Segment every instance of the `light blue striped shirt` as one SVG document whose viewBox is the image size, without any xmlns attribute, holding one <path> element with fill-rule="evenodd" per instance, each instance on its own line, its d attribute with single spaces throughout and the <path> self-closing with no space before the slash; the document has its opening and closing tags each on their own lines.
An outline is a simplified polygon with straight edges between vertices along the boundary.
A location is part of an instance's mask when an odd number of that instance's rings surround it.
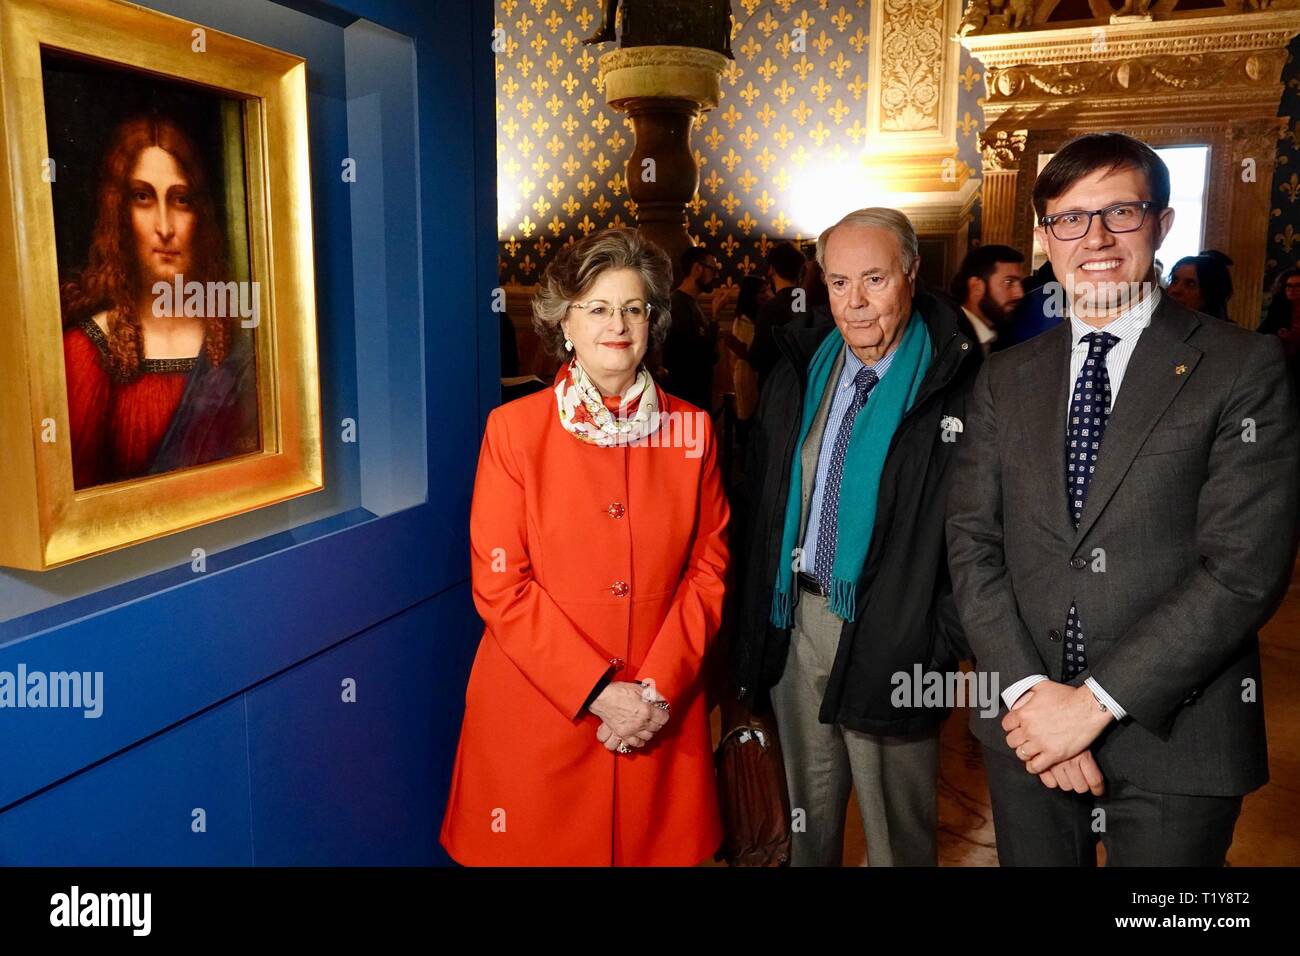
<svg viewBox="0 0 1300 956">
<path fill-rule="evenodd" d="M 830 465 L 835 438 L 855 396 L 854 380 L 859 370 L 865 367 L 873 369 L 882 381 L 898 349 L 893 349 L 874 364 L 863 363 L 845 343 L 843 368 L 835 386 L 819 451 L 815 478 L 800 562 L 800 570 L 810 574 L 815 564 L 816 547 L 822 509 L 823 493 Z"/>
</svg>

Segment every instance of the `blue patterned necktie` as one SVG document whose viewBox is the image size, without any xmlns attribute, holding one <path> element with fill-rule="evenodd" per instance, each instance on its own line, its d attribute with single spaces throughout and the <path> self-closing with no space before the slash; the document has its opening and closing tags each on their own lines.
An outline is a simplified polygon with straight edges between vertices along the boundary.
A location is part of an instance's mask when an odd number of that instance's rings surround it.
<svg viewBox="0 0 1300 956">
<path fill-rule="evenodd" d="M 1066 469 L 1068 502 L 1075 529 L 1079 525 L 1086 501 L 1090 483 L 1095 471 L 1110 408 L 1111 390 L 1105 358 L 1108 352 L 1120 339 L 1109 333 L 1097 331 L 1083 336 L 1082 341 L 1089 343 L 1089 351 L 1075 383 L 1071 401 L 1066 446 Z M 1084 635 L 1076 608 L 1073 602 L 1066 619 L 1063 678 L 1068 681 L 1084 671 L 1087 666 Z"/>
<path fill-rule="evenodd" d="M 814 564 L 814 577 L 829 594 L 838 535 L 837 525 L 840 488 L 849 441 L 857 415 L 866 402 L 871 391 L 879 381 L 879 377 L 873 369 L 863 366 L 856 374 L 853 381 L 855 395 L 841 422 L 835 437 L 822 498 Z"/>
</svg>

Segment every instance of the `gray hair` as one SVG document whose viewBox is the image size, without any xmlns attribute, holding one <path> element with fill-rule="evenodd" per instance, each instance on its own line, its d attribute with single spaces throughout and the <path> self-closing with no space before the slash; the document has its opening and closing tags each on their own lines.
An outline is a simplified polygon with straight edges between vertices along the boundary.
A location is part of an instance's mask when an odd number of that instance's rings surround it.
<svg viewBox="0 0 1300 956">
<path fill-rule="evenodd" d="M 816 260 L 824 275 L 826 271 L 825 256 L 826 246 L 833 231 L 842 226 L 870 226 L 884 229 L 894 234 L 898 242 L 903 272 L 910 274 L 919 257 L 918 239 L 914 228 L 907 216 L 897 210 L 884 207 L 868 207 L 851 212 L 821 233 L 816 243 Z"/>
<path fill-rule="evenodd" d="M 670 300 L 672 285 L 672 265 L 667 255 L 656 245 L 629 228 L 616 228 L 597 233 L 562 248 L 547 267 L 532 302 L 533 326 L 547 352 L 565 359 L 564 334 L 560 324 L 573 301 L 580 298 L 604 272 L 614 269 L 632 269 L 640 275 L 645 288 L 645 299 L 651 310 L 648 348 L 652 349 L 663 343 L 671 323 Z"/>
</svg>

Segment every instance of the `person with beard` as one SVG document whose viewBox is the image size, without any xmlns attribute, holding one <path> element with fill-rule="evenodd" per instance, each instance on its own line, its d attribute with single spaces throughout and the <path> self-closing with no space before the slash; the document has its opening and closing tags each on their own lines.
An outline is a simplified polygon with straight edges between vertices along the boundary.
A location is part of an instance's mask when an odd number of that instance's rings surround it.
<svg viewBox="0 0 1300 956">
<path fill-rule="evenodd" d="M 680 261 L 682 280 L 671 296 L 670 303 L 672 322 L 662 349 L 662 363 L 667 373 L 666 387 L 686 401 L 707 411 L 712 412 L 712 388 L 714 369 L 717 359 L 718 325 L 706 318 L 696 298 L 715 289 L 720 279 L 721 267 L 716 257 L 704 247 L 694 246 L 685 249 Z"/>
<path fill-rule="evenodd" d="M 1000 335 L 1014 319 L 1015 312 L 1024 295 L 1024 255 L 1009 246 L 992 244 L 975 248 L 964 258 L 950 286 L 951 295 L 961 306 L 963 314 L 958 323 L 968 337 L 978 342 L 983 355 L 1006 348 L 1008 344 Z"/>
</svg>

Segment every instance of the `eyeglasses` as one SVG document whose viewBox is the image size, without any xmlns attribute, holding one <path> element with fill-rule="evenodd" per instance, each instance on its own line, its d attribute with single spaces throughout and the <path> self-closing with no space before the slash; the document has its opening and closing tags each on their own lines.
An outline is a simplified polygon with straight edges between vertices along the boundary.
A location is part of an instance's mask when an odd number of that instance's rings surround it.
<svg viewBox="0 0 1300 956">
<path fill-rule="evenodd" d="M 1070 241 L 1082 238 L 1089 232 L 1094 217 L 1100 215 L 1105 228 L 1111 233 L 1124 233 L 1139 230 L 1144 223 L 1147 211 L 1156 205 L 1153 201 L 1120 202 L 1094 211 L 1072 210 L 1042 217 L 1039 224 L 1049 230 L 1058 241 Z"/>
<path fill-rule="evenodd" d="M 640 324 L 649 320 L 652 309 L 651 304 L 636 301 L 619 306 L 614 306 L 603 300 L 591 300 L 586 302 L 576 302 L 570 303 L 570 308 L 585 312 L 588 317 L 596 321 L 605 321 L 613 314 L 618 313 L 620 317 L 626 319 L 629 323 Z"/>
</svg>

